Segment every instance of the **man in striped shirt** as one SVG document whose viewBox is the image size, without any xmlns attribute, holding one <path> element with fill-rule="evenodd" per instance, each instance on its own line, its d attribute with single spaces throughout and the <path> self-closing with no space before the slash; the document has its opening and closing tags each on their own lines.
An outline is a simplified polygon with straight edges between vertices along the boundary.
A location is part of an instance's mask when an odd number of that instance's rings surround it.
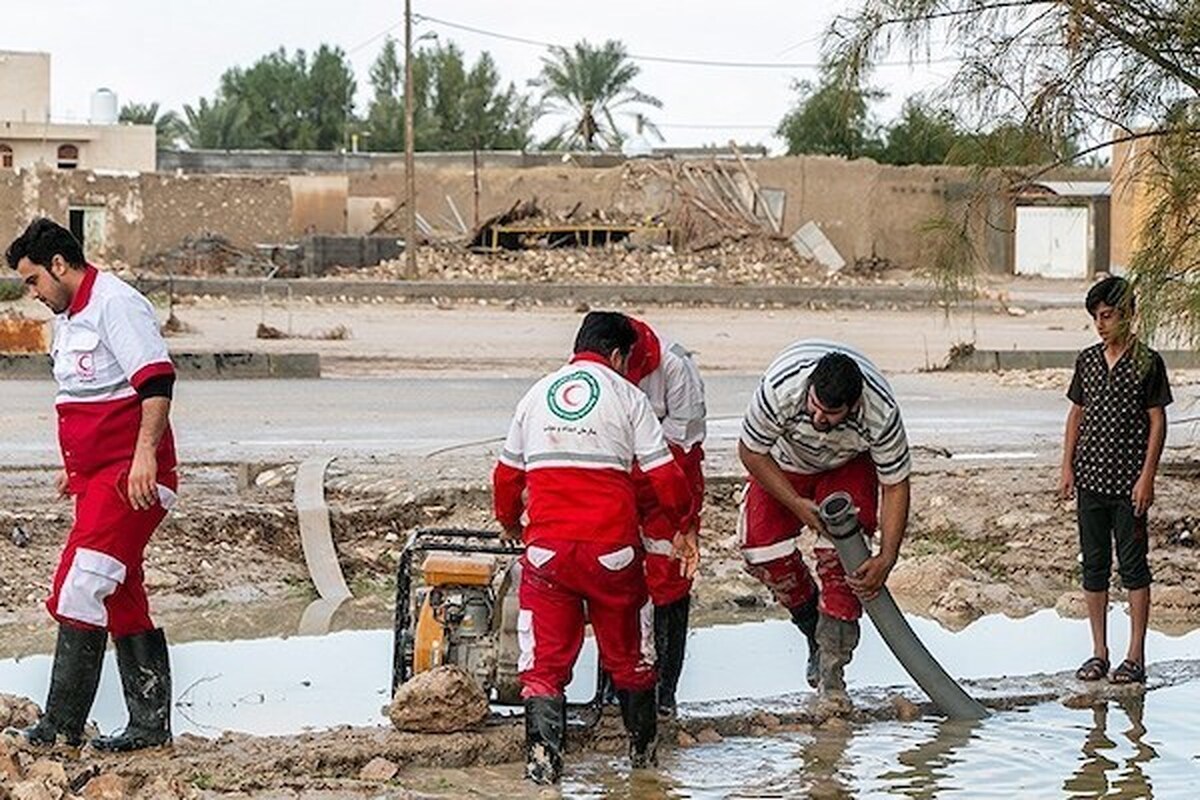
<svg viewBox="0 0 1200 800">
<path fill-rule="evenodd" d="M 745 415 L 738 453 L 750 476 L 740 519 L 742 548 L 748 571 L 769 587 L 806 637 L 809 645 L 808 682 L 826 696 L 845 701 L 844 669 L 858 642 L 862 600 L 878 594 L 895 562 L 907 526 L 911 459 L 903 422 L 892 389 L 876 367 L 861 353 L 838 343 L 803 339 L 780 352 L 765 374 Z M 850 576 L 845 573 L 819 518 L 818 503 L 835 491 L 847 491 L 855 501 L 864 533 L 874 533 L 880 512 L 882 548 Z M 815 553 L 820 591 L 799 554 L 798 535 L 805 525 L 819 535 Z"/>
</svg>

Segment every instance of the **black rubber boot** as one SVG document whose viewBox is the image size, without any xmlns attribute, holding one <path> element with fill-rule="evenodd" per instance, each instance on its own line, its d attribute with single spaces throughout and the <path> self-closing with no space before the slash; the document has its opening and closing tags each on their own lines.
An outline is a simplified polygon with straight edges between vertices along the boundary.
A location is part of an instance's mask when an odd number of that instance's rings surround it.
<svg viewBox="0 0 1200 800">
<path fill-rule="evenodd" d="M 637 769 L 657 765 L 657 721 L 655 697 L 656 693 L 654 689 L 634 691 L 617 689 L 617 694 L 625 727 L 630 736 L 630 758 L 632 768 Z"/>
<path fill-rule="evenodd" d="M 601 670 L 599 674 L 600 685 L 597 692 L 601 705 L 617 705 L 616 689 L 612 682 L 611 675 L 606 671 Z"/>
<path fill-rule="evenodd" d="M 16 735 L 30 745 L 48 747 L 61 743 L 73 747 L 81 746 L 83 729 L 97 692 L 107 637 L 105 630 L 81 629 L 60 624 L 58 634 L 45 711 L 34 726 L 23 729 L 12 729 L 6 732 Z"/>
<path fill-rule="evenodd" d="M 527 778 L 540 785 L 553 785 L 561 779 L 566 722 L 566 705 L 564 696 L 554 697 L 536 697 L 526 699 L 524 704 L 525 712 L 526 767 L 525 774 Z"/>
<path fill-rule="evenodd" d="M 658 672 L 657 697 L 657 711 L 661 717 L 668 718 L 674 715 L 676 710 L 676 692 L 684 662 L 690 605 L 690 594 L 666 606 L 656 606 L 654 610 L 654 625 Z"/>
<path fill-rule="evenodd" d="M 115 639 L 116 655 L 130 721 L 123 731 L 109 736 L 101 736 L 92 740 L 91 746 L 100 751 L 121 752 L 170 745 L 172 738 L 170 725 L 171 679 L 167 643 L 162 629 L 158 628 L 144 633 Z"/>
<path fill-rule="evenodd" d="M 810 687 L 817 688 L 820 676 L 820 651 L 819 644 L 816 634 L 819 615 L 818 608 L 819 595 L 814 593 L 813 597 L 806 603 L 790 610 L 792 620 L 806 638 L 809 652 L 806 669 L 806 679 Z"/>
</svg>

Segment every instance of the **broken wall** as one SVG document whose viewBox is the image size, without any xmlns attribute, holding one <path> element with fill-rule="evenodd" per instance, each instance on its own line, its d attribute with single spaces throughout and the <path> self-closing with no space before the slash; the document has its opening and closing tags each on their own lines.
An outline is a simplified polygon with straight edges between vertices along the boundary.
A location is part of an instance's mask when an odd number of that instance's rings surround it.
<svg viewBox="0 0 1200 800">
<path fill-rule="evenodd" d="M 83 171 L 23 170 L 0 174 L 0 242 L 10 242 L 35 216 L 48 216 L 66 226 L 71 208 L 102 209 L 102 243 L 88 251 L 88 257 L 109 262 L 119 261 L 135 265 L 148 256 L 176 246 L 185 237 L 212 231 L 245 248 L 262 241 L 288 240 L 293 198 L 287 178 L 250 176 L 178 176 L 162 173 L 144 173 L 136 175 L 99 174 Z"/>
<path fill-rule="evenodd" d="M 103 209 L 103 246 L 89 256 L 136 265 L 149 256 L 176 246 L 185 237 L 211 231 L 240 247 L 297 240 L 304 232 L 361 234 L 371 230 L 404 196 L 404 170 L 390 170 L 319 176 L 189 175 L 146 173 L 139 175 L 98 175 L 82 171 L 28 171 L 0 173 L 0 240 L 9 241 L 35 214 L 47 214 L 65 223 L 69 208 L 80 205 Z M 810 220 L 816 222 L 848 263 L 871 255 L 911 269 L 924 263 L 920 225 L 946 211 L 947 200 L 970 184 L 970 170 L 940 167 L 896 167 L 824 157 L 788 157 L 747 161 L 762 188 L 785 191 L 783 229 L 785 237 Z M 515 201 L 537 198 L 541 207 L 562 213 L 579 204 L 582 211 L 609 210 L 622 216 L 649 215 L 664 211 L 670 203 L 671 184 L 628 165 L 605 168 L 586 168 L 567 164 L 532 168 L 488 167 L 479 172 L 479 220 L 509 209 Z M 475 225 L 474 180 L 471 167 L 417 167 L 417 210 L 436 231 L 455 232 L 459 228 L 446 198 L 450 197 L 468 229 Z M 377 232 L 401 234 L 404 214 L 395 214 Z"/>
</svg>

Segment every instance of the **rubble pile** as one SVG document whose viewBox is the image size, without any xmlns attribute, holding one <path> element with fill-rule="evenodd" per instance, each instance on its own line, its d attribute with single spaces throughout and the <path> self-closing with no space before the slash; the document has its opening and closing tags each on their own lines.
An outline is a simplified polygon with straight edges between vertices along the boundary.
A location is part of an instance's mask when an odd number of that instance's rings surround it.
<svg viewBox="0 0 1200 800">
<path fill-rule="evenodd" d="M 846 280 L 838 276 L 826 276 L 826 271 L 798 255 L 787 243 L 760 238 L 725 242 L 704 251 L 679 251 L 667 245 L 618 245 L 600 248 L 572 248 L 541 250 L 519 250 L 479 254 L 456 248 L 423 247 L 418 253 L 418 272 L 423 279 L 463 281 L 617 284 L 711 284 L 724 285 L 755 284 L 837 283 Z M 340 271 L 339 277 L 388 280 L 401 279 L 404 273 L 404 259 L 397 259 L 369 268 Z"/>
<path fill-rule="evenodd" d="M 272 269 L 272 264 L 256 253 L 236 246 L 227 239 L 215 233 L 206 232 L 193 236 L 187 236 L 175 247 L 155 254 L 142 261 L 141 268 L 154 273 L 167 275 L 206 276 L 222 275 L 227 276 L 261 277 Z"/>
</svg>

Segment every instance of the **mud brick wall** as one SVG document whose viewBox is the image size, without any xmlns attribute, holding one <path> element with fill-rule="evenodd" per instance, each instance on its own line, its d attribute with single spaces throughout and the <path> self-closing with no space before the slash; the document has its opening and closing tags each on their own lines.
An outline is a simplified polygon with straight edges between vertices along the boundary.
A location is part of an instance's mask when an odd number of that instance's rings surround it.
<svg viewBox="0 0 1200 800">
<path fill-rule="evenodd" d="M 296 242 L 304 233 L 357 234 L 371 230 L 376 217 L 395 207 L 404 194 L 404 170 L 388 170 L 322 176 L 126 174 L 50 171 L 0 172 L 0 243 L 7 243 L 31 217 L 44 213 L 66 222 L 68 207 L 79 205 L 105 208 L 103 246 L 93 257 L 136 265 L 149 256 L 177 246 L 184 237 L 212 231 L 246 250 L 258 243 Z M 943 214 L 956 199 L 978 189 L 971 169 L 942 167 L 896 167 L 824 157 L 787 157 L 748 161 L 761 187 L 786 192 L 783 227 L 785 237 L 810 220 L 816 222 L 849 264 L 860 258 L 886 259 L 905 269 L 927 264 L 929 243 L 919 231 L 926 222 Z M 632 167 L 587 168 L 565 164 L 527 168 L 489 167 L 480 170 L 479 217 L 486 218 L 533 197 L 548 211 L 564 213 L 578 204 L 585 213 L 598 208 L 621 216 L 654 214 L 667 208 L 672 187 L 664 180 L 634 173 Z M 458 229 L 446 197 L 450 197 L 467 227 L 474 227 L 474 184 L 471 166 L 417 167 L 417 210 L 438 231 L 449 232 Z M 973 234 L 976 247 L 993 270 L 1007 269 L 1011 236 L 1002 225 L 979 225 Z M 304 210 L 314 202 L 311 191 L 298 191 L 315 180 L 335 181 L 340 209 Z M 1012 204 L 997 185 L 989 214 L 1003 221 Z M 404 215 L 396 214 L 376 233 L 398 235 Z"/>
<path fill-rule="evenodd" d="M 209 231 L 219 233 L 238 245 L 248 247 L 257 242 L 287 240 L 292 201 L 286 177 L 232 176 L 178 176 L 160 173 L 94 173 L 86 171 L 23 170 L 19 172 L 0 172 L 0 244 L 6 246 L 34 216 L 46 215 L 66 225 L 70 207 L 103 208 L 103 247 L 90 249 L 87 256 L 110 263 L 119 262 L 136 265 L 148 255 L 177 246 L 183 237 Z"/>
</svg>

